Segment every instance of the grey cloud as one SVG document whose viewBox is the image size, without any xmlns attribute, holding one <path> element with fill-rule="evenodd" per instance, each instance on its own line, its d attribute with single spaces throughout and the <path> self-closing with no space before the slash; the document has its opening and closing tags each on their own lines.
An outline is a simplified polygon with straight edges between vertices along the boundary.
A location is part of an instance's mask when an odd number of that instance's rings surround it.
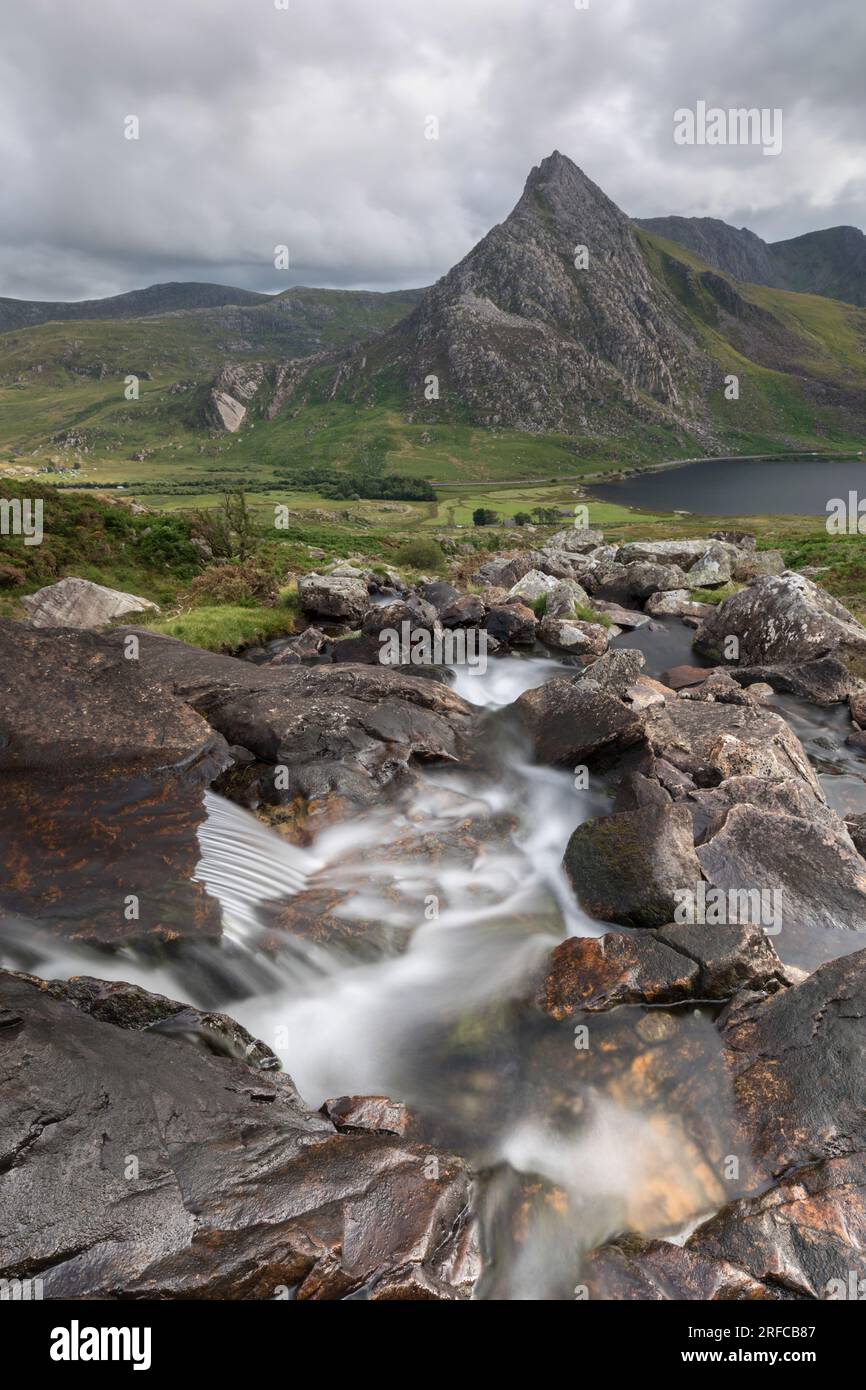
<svg viewBox="0 0 866 1390">
<path fill-rule="evenodd" d="M 529 169 L 556 146 L 568 154 L 630 214 L 717 215 L 773 239 L 844 221 L 863 226 L 866 170 L 862 141 L 862 55 L 866 42 L 866 10 L 858 0 L 728 0 L 590 0 L 586 11 L 565 0 L 295 0 L 283 12 L 269 0 L 153 0 L 138 8 L 122 0 L 8 0 L 0 74 L 0 156 L 5 194 L 0 215 L 0 293 L 35 298 L 89 298 L 164 279 L 207 279 L 271 291 L 299 283 L 383 288 L 432 282 L 512 208 Z M 717 105 L 782 107 L 785 147 L 777 160 L 745 148 L 680 148 L 672 140 L 673 111 L 701 99 Z M 273 270 L 273 247 L 282 242 L 292 249 L 289 273 Z M 132 113 L 141 119 L 140 141 L 123 140 L 123 118 Z M 424 121 L 430 113 L 440 118 L 440 140 L 424 140 Z"/>
</svg>

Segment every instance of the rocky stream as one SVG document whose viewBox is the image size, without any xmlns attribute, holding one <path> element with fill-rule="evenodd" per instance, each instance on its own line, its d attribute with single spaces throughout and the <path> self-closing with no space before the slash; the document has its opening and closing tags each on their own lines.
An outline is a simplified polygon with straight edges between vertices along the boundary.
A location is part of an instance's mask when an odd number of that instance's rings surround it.
<svg viewBox="0 0 866 1390">
<path fill-rule="evenodd" d="M 41 1278 L 47 1298 L 371 1299 L 821 1299 L 866 1269 L 866 1109 L 863 1104 L 866 992 L 866 687 L 858 674 L 866 630 L 815 584 L 743 535 L 609 547 L 600 534 L 560 532 L 540 550 L 511 553 L 482 565 L 473 592 L 338 565 L 299 584 L 310 627 L 243 658 L 212 655 L 135 627 L 98 630 L 40 622 L 0 623 L 3 881 L 0 910 L 0 1276 Z M 380 665 L 380 634 L 402 623 L 431 634 L 470 629 L 490 639 L 486 669 Z M 735 582 L 744 586 L 718 607 L 693 602 L 690 591 Z M 682 921 L 685 889 L 705 908 Z"/>
</svg>

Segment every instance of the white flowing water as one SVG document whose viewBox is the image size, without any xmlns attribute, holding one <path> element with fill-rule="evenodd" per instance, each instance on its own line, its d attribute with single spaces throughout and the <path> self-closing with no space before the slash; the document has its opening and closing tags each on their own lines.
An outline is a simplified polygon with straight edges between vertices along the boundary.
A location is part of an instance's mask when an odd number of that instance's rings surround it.
<svg viewBox="0 0 866 1390">
<path fill-rule="evenodd" d="M 275 1050 L 311 1108 L 338 1095 L 385 1094 L 408 1103 L 422 1118 L 425 1140 L 462 1152 L 480 1175 L 476 1196 L 488 1262 L 481 1295 L 512 1299 L 567 1297 L 579 1276 L 581 1252 L 625 1228 L 674 1237 L 735 1193 L 719 1179 L 717 1157 L 728 1152 L 731 1109 L 710 1010 L 619 1010 L 592 1023 L 589 1047 L 581 1054 L 570 1019 L 558 1025 L 528 1005 L 548 951 L 565 936 L 602 934 L 606 926 L 583 914 L 562 869 L 563 851 L 576 825 L 611 808 L 604 778 L 579 791 L 569 773 L 530 765 L 526 749 L 509 730 L 496 775 L 426 769 L 410 795 L 321 831 L 310 848 L 298 848 L 244 810 L 208 792 L 197 876 L 221 905 L 224 943 L 156 957 L 127 948 L 108 956 L 39 936 L 28 923 L 28 948 L 43 958 L 29 967 L 49 979 L 83 973 L 122 980 L 205 1007 L 222 1007 Z M 565 668 L 552 658 L 493 660 L 483 676 L 457 672 L 455 688 L 466 700 L 495 712 Z M 280 931 L 278 913 L 291 901 L 294 921 L 311 930 Z M 664 1046 L 673 1048 L 660 1082 L 653 1069 Z M 672 642 L 691 640 L 663 628 L 666 659 Z M 312 930 L 325 910 L 328 932 Z"/>
</svg>

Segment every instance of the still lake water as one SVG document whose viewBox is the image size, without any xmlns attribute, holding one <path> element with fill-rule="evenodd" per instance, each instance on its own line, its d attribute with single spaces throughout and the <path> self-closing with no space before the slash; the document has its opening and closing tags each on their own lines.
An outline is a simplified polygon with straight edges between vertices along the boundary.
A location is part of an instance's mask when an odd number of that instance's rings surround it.
<svg viewBox="0 0 866 1390">
<path fill-rule="evenodd" d="M 846 461 L 805 459 L 788 461 L 766 461 L 741 459 L 700 462 L 633 476 L 587 488 L 590 497 L 657 513 L 681 510 L 696 514 L 714 516 L 788 515 L 826 516 L 829 499 L 848 497 L 849 490 L 866 497 L 866 458 Z"/>
</svg>

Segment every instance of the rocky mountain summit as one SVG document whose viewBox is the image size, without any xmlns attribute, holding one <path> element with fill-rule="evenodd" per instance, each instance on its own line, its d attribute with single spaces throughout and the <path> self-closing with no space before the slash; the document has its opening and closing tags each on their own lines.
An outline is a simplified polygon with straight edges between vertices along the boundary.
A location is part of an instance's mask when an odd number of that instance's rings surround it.
<svg viewBox="0 0 866 1390">
<path fill-rule="evenodd" d="M 533 431 L 562 430 L 630 416 L 673 423 L 696 414 L 689 383 L 699 368 L 698 355 L 680 326 L 670 296 L 652 275 L 639 249 L 631 222 L 573 162 L 556 151 L 531 172 L 516 208 L 426 294 L 409 317 L 368 347 L 344 359 L 337 366 L 332 391 L 349 400 L 372 400 L 399 381 L 413 409 L 425 417 L 466 411 L 475 422 L 489 426 L 513 426 Z"/>
<path fill-rule="evenodd" d="M 437 283 L 423 294 L 412 312 L 377 337 L 344 352 L 322 351 L 313 359 L 259 365 L 251 394 L 232 393 L 221 376 L 213 381 L 205 418 L 210 426 L 237 434 L 252 413 L 276 421 L 334 401 L 365 408 L 398 406 L 409 423 L 469 422 L 485 428 L 581 436 L 589 440 L 675 439 L 706 452 L 719 452 L 723 432 L 740 418 L 722 404 L 725 373 L 740 370 L 742 359 L 790 375 L 792 391 L 818 413 L 828 411 L 847 432 L 862 424 L 864 398 L 853 371 L 814 349 L 816 323 L 805 333 L 783 306 L 754 302 L 743 283 L 789 284 L 761 239 L 719 224 L 676 219 L 635 223 L 572 161 L 556 150 L 531 171 L 516 207 Z M 769 429 L 779 428 L 778 409 L 757 381 L 758 399 L 750 400 L 748 415 L 759 409 Z M 674 256 L 664 237 L 677 239 L 706 260 L 702 267 Z M 837 282 L 826 275 L 823 293 L 832 293 Z"/>
</svg>

